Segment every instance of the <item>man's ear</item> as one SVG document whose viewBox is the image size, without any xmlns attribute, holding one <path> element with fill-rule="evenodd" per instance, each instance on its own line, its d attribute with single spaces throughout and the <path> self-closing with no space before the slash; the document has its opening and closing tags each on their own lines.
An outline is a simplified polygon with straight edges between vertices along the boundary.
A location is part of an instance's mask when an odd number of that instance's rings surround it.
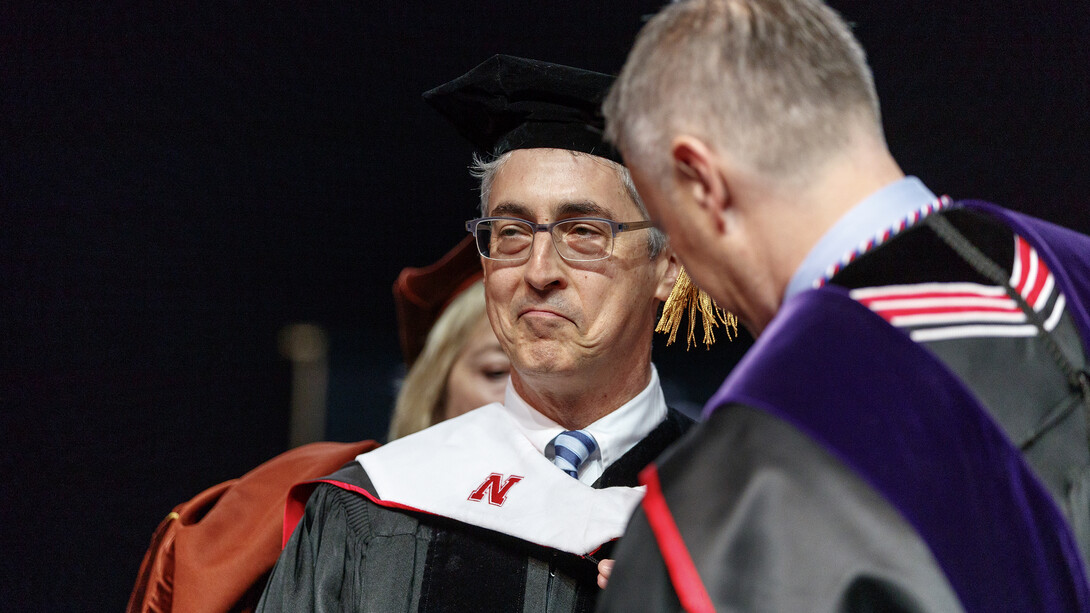
<svg viewBox="0 0 1090 613">
<path fill-rule="evenodd" d="M 719 167 L 719 158 L 703 141 L 688 135 L 682 135 L 675 138 L 671 145 L 671 158 L 675 184 L 679 195 L 697 205 L 705 216 L 703 220 L 718 230 L 722 230 L 724 223 L 721 213 L 730 205 L 730 192 L 726 179 Z"/>
<path fill-rule="evenodd" d="M 660 264 L 663 268 L 655 293 L 655 297 L 664 303 L 671 293 L 681 269 L 681 264 L 676 254 L 673 249 L 667 246 L 659 257 L 660 259 Z"/>
</svg>

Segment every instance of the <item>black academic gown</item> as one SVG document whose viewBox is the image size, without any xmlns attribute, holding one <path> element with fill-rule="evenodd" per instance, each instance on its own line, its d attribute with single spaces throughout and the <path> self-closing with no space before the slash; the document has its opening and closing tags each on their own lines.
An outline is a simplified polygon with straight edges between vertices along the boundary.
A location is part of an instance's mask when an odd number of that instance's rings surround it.
<svg viewBox="0 0 1090 613">
<path fill-rule="evenodd" d="M 784 305 L 793 324 L 773 323 L 754 347 L 772 358 L 742 364 L 709 406 L 711 416 L 645 473 L 650 489 L 617 551 L 617 564 L 599 611 L 632 611 L 720 610 L 729 611 L 876 611 L 1079 610 L 1086 606 L 1085 558 L 1090 549 L 1090 465 L 1084 404 L 1041 337 L 992 336 L 911 341 L 906 337 L 924 326 L 883 322 L 851 295 L 852 290 L 903 284 L 964 282 L 995 285 L 924 226 L 914 227 L 852 263 L 831 280 L 833 287 Z M 1071 302 L 1051 336 L 1074 369 L 1086 370 L 1086 300 L 1090 295 L 1090 257 L 1079 256 L 1088 239 L 1033 226 L 1029 230 L 1041 245 L 1053 240 L 1055 260 Z M 982 210 L 956 209 L 941 215 L 1010 276 L 1016 248 L 1010 221 L 986 206 Z M 836 338 L 819 348 L 807 341 L 828 327 L 853 331 L 853 321 L 863 333 Z M 948 420 L 941 410 L 978 406 L 982 415 Z M 1045 318 L 1054 310 L 1056 295 L 1041 307 Z M 872 399 L 873 406 L 851 405 L 856 397 Z"/>
<path fill-rule="evenodd" d="M 611 555 L 611 542 L 587 556 L 579 556 L 434 515 L 375 504 L 376 492 L 362 466 L 354 462 L 316 486 L 306 505 L 304 516 L 278 561 L 258 610 L 271 611 L 593 611 L 599 591 L 596 583 L 598 559 Z M 666 419 L 639 443 L 605 470 L 593 487 L 636 486 L 638 472 L 687 430 L 693 421 L 671 409 Z"/>
</svg>

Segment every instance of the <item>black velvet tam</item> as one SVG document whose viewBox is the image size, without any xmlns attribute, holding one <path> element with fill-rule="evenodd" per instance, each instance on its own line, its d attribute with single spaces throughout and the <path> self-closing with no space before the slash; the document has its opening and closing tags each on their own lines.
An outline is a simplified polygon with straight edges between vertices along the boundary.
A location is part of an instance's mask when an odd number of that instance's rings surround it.
<svg viewBox="0 0 1090 613">
<path fill-rule="evenodd" d="M 536 148 L 559 148 L 593 154 L 621 163 L 620 157 L 614 148 L 603 140 L 604 121 L 599 108 L 613 81 L 610 75 L 562 65 L 504 55 L 495 55 L 460 77 L 424 93 L 424 99 L 452 123 L 482 153 L 498 156 L 515 149 Z"/>
</svg>

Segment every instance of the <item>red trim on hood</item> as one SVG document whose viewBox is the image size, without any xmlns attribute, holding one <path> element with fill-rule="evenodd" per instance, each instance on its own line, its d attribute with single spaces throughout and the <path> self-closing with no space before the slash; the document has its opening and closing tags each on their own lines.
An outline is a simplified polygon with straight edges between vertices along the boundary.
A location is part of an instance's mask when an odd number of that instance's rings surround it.
<svg viewBox="0 0 1090 613">
<path fill-rule="evenodd" d="M 656 466 L 650 463 L 639 475 L 640 482 L 647 486 L 647 491 L 641 503 L 657 542 L 675 590 L 684 609 L 690 613 L 715 613 L 715 608 L 681 536 L 675 521 L 663 496 Z"/>
<path fill-rule="evenodd" d="M 435 514 L 407 505 L 380 499 L 365 489 L 356 485 L 331 479 L 318 479 L 311 481 L 304 482 L 294 485 L 289 492 L 285 510 L 283 529 L 282 548 L 286 545 L 291 536 L 304 514 L 306 502 L 319 484 L 326 483 L 364 496 L 374 503 L 380 506 L 433 515 Z"/>
</svg>

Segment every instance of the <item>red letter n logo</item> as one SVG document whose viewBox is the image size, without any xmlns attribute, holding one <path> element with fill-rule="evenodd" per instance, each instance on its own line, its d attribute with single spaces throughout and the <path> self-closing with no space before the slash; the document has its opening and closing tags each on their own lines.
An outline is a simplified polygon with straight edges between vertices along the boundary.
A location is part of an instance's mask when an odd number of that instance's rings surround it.
<svg viewBox="0 0 1090 613">
<path fill-rule="evenodd" d="M 507 479 L 501 482 L 503 475 L 499 473 L 491 473 L 470 495 L 468 500 L 473 501 L 480 501 L 488 493 L 488 502 L 493 505 L 500 506 L 504 504 L 506 496 L 511 487 L 523 479 L 522 476 L 513 475 Z"/>
</svg>

